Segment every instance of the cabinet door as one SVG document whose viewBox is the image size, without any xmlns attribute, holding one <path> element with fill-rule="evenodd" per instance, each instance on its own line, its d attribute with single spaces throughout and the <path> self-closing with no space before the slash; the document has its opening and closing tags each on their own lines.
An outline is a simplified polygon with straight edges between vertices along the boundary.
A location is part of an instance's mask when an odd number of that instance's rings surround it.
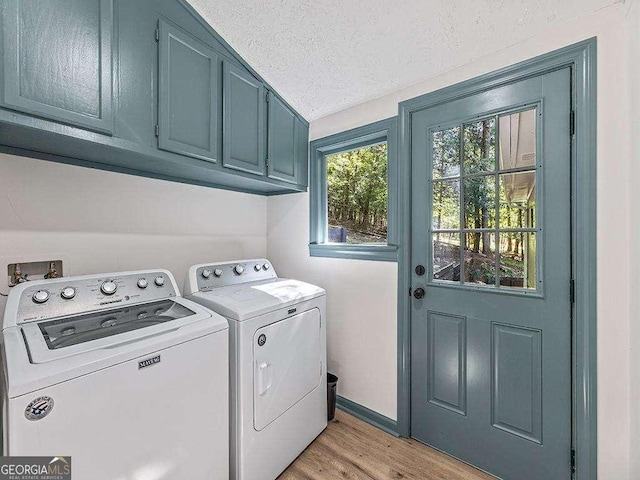
<svg viewBox="0 0 640 480">
<path fill-rule="evenodd" d="M 264 110 L 265 98 L 263 85 L 248 72 L 230 63 L 224 62 L 223 96 L 223 166 L 260 175 L 265 175 L 264 131 Z"/>
<path fill-rule="evenodd" d="M 112 44 L 113 10 L 112 0 L 6 0 L 3 15 L 4 45 L 3 59 L 4 73 L 3 105 L 12 109 L 74 125 L 108 133 L 112 132 Z"/>
<path fill-rule="evenodd" d="M 218 74 L 219 62 L 216 54 L 212 49 L 173 26 L 160 20 L 159 33 L 159 113 L 158 144 L 160 149 L 216 162 L 218 147 Z"/>
<path fill-rule="evenodd" d="M 269 92 L 268 141 L 268 177 L 270 178 L 292 183 L 297 183 L 296 175 L 297 171 L 296 155 L 297 151 L 297 137 L 296 132 L 298 120 L 291 110 L 276 96 Z"/>
<path fill-rule="evenodd" d="M 295 162 L 297 166 L 296 179 L 296 183 L 300 185 L 308 186 L 308 167 L 309 161 L 308 157 L 309 137 L 309 127 L 296 116 L 296 155 Z"/>
</svg>

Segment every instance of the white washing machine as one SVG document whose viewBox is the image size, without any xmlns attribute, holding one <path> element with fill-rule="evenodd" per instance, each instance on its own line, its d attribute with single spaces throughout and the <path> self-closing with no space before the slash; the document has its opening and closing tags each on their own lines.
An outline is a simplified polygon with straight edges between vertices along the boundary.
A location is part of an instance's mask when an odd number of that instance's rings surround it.
<svg viewBox="0 0 640 480">
<path fill-rule="evenodd" d="M 180 297 L 175 281 L 167 270 L 153 270 L 66 278 L 28 282 L 12 288 L 7 301 L 2 334 L 3 392 L 3 454 L 14 456 L 71 456 L 72 478 L 98 480 L 228 480 L 228 324 L 224 318 L 195 303 Z"/>
<path fill-rule="evenodd" d="M 274 480 L 327 426 L 326 343 L 326 322 L 325 291 L 319 287 L 298 281 L 278 278 L 270 263 L 264 259 L 197 265 L 190 268 L 184 291 L 185 296 L 227 317 L 230 330 L 231 480 Z"/>
</svg>

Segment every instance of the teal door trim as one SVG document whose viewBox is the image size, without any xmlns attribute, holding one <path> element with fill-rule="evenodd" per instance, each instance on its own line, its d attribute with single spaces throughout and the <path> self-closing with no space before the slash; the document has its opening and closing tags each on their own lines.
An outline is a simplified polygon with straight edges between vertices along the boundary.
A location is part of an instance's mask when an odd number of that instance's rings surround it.
<svg viewBox="0 0 640 480">
<path fill-rule="evenodd" d="M 399 106 L 399 153 L 400 203 L 398 270 L 398 429 L 401 436 L 410 437 L 410 339 L 410 298 L 408 294 L 411 284 L 410 246 L 411 232 L 411 114 L 427 108 L 563 68 L 571 68 L 572 105 L 574 121 L 574 134 L 571 140 L 572 203 L 571 207 L 572 249 L 572 276 L 575 286 L 575 291 L 572 315 L 573 443 L 575 454 L 575 478 L 579 480 L 597 479 L 596 342 L 597 311 L 596 256 L 597 252 L 596 235 L 596 170 L 597 166 L 596 145 L 596 38 L 587 40 L 455 85 L 402 102 Z"/>
</svg>

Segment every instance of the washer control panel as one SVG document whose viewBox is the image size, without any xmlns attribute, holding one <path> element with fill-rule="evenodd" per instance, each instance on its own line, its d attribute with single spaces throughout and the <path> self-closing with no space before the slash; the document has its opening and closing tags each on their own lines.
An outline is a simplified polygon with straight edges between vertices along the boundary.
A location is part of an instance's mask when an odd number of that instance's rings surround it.
<svg viewBox="0 0 640 480">
<path fill-rule="evenodd" d="M 255 259 L 230 262 L 195 266 L 195 279 L 197 283 L 198 291 L 205 291 L 214 288 L 279 278 L 276 273 L 271 264 L 267 259 Z"/>
<path fill-rule="evenodd" d="M 159 300 L 179 295 L 168 272 L 164 271 L 147 271 L 141 272 L 89 277 L 71 277 L 37 281 L 25 288 L 21 295 L 19 302 L 19 323 L 71 315 L 122 305 Z"/>
</svg>

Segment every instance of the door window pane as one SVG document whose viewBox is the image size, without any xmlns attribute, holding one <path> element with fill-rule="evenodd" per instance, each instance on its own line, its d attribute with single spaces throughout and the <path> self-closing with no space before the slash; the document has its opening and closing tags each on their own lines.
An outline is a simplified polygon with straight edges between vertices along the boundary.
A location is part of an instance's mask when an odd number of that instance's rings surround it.
<svg viewBox="0 0 640 480">
<path fill-rule="evenodd" d="M 528 167 L 534 167 L 536 160 L 536 109 L 533 109 L 499 117 L 499 141 L 500 145 L 499 150 L 499 166 L 500 170 Z"/>
<path fill-rule="evenodd" d="M 328 239 L 330 243 L 371 244 L 387 244 L 388 217 L 387 212 L 388 202 L 387 167 L 387 143 L 383 142 L 358 149 L 326 156 L 327 186 Z"/>
<path fill-rule="evenodd" d="M 460 172 L 460 160 L 459 156 L 460 146 L 460 126 L 452 128 L 434 132 L 432 142 L 433 162 L 432 160 L 433 170 L 433 179 L 459 176 Z"/>
<path fill-rule="evenodd" d="M 495 286 L 496 280 L 495 236 L 495 233 L 485 232 L 469 232 L 465 234 L 464 269 L 464 282 L 468 283 L 490 285 Z"/>
<path fill-rule="evenodd" d="M 536 182 L 536 176 L 535 171 L 524 172 L 505 174 L 499 175 L 500 193 L 500 228 L 504 229 L 509 228 L 535 228 Z"/>
<path fill-rule="evenodd" d="M 488 176 L 473 177 L 464 179 L 464 188 L 465 228 L 475 229 L 484 228 L 493 228 L 495 225 L 495 175 Z"/>
<path fill-rule="evenodd" d="M 460 233 L 435 233 L 433 236 L 433 278 L 437 280 L 456 282 L 460 281 Z"/>
<path fill-rule="evenodd" d="M 536 289 L 539 284 L 536 269 L 536 238 L 533 229 L 539 234 L 541 230 L 536 217 L 537 173 L 536 132 L 537 112 L 535 108 L 526 111 L 495 116 L 433 133 L 432 142 L 433 163 L 432 196 L 433 280 L 479 285 L 525 289 Z"/>
<path fill-rule="evenodd" d="M 460 226 L 460 184 L 459 180 L 447 180 L 443 181 L 434 181 L 433 186 L 433 205 L 432 209 L 433 217 L 433 221 L 432 225 L 434 230 L 449 229 L 458 229 Z"/>
<path fill-rule="evenodd" d="M 482 172 L 491 172 L 495 170 L 495 164 L 496 160 L 495 151 L 495 118 L 487 119 L 472 123 L 464 126 L 463 142 L 464 148 L 464 168 L 463 172 L 465 175 Z"/>
<path fill-rule="evenodd" d="M 499 258 L 500 282 L 500 286 L 531 289 L 535 289 L 537 281 L 536 262 L 536 241 L 535 234 L 530 232 L 509 232 L 500 234 L 500 254 Z"/>
</svg>

